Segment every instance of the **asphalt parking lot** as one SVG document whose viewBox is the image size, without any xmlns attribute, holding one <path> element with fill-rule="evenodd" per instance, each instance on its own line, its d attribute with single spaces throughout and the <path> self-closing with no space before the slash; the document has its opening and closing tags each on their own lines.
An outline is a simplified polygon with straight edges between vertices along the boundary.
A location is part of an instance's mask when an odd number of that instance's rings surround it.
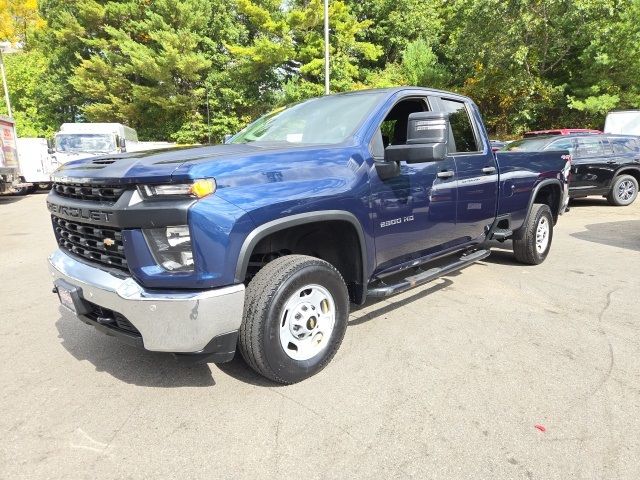
<svg viewBox="0 0 640 480">
<path fill-rule="evenodd" d="M 55 246 L 42 193 L 21 198 L 0 198 L 0 269 L 2 317 L 0 324 L 0 433 L 0 478 L 272 478 L 595 479 L 638 479 L 640 475 L 640 203 L 617 209 L 596 198 L 578 201 L 557 225 L 550 255 L 544 264 L 532 268 L 513 263 L 508 252 L 498 250 L 487 260 L 421 288 L 353 312 L 344 343 L 333 362 L 320 374 L 295 386 L 279 387 L 262 380 L 236 358 L 231 364 L 190 366 L 176 362 L 172 356 L 135 350 L 60 312 L 46 269 L 46 258 Z"/>
</svg>

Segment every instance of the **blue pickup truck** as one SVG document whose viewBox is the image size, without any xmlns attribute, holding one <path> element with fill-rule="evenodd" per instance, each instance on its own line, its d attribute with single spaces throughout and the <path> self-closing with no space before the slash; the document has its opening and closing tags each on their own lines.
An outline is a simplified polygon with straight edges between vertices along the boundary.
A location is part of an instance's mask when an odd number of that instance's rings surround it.
<svg viewBox="0 0 640 480">
<path fill-rule="evenodd" d="M 512 240 L 515 259 L 527 264 L 541 264 L 550 250 L 554 224 L 566 208 L 570 157 L 566 151 L 493 153 L 478 108 L 469 98 L 443 91 L 407 87 L 353 92 L 312 99 L 263 116 L 222 145 L 117 154 L 70 162 L 57 169 L 47 203 L 59 248 L 49 258 L 54 290 L 65 310 L 107 334 L 148 350 L 169 352 L 198 361 L 223 362 L 232 359 L 237 348 L 251 367 L 274 382 L 293 383 L 315 374 L 328 364 L 341 344 L 347 324 L 350 305 L 399 293 L 488 257 L 488 241 Z"/>
</svg>

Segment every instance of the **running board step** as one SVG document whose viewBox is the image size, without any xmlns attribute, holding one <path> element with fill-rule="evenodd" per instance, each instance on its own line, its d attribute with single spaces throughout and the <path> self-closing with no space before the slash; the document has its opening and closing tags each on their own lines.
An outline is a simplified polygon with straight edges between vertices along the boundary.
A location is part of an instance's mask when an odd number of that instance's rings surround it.
<svg viewBox="0 0 640 480">
<path fill-rule="evenodd" d="M 512 237 L 513 233 L 513 231 L 509 229 L 496 229 L 492 232 L 491 239 L 499 241 L 503 241 Z"/>
<path fill-rule="evenodd" d="M 471 264 L 482 260 L 490 255 L 490 250 L 483 249 L 463 256 L 451 263 L 438 267 L 430 269 L 412 276 L 407 277 L 395 284 L 385 285 L 368 289 L 367 294 L 369 297 L 382 298 L 401 293 L 434 280 L 440 277 L 461 269 Z"/>
</svg>

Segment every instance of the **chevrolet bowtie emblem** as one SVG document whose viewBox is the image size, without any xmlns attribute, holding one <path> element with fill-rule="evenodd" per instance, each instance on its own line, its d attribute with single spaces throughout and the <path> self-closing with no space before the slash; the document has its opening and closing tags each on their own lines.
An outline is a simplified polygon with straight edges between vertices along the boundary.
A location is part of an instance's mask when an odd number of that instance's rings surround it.
<svg viewBox="0 0 640 480">
<path fill-rule="evenodd" d="M 115 240 L 114 240 L 110 238 L 106 238 L 102 240 L 105 246 L 113 246 L 115 244 Z"/>
</svg>

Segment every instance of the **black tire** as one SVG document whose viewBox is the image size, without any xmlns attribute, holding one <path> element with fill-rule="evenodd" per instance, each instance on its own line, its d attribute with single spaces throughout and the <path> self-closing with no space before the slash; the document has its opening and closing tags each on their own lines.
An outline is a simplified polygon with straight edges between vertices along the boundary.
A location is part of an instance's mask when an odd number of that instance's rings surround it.
<svg viewBox="0 0 640 480">
<path fill-rule="evenodd" d="M 37 187 L 34 183 L 30 186 L 22 187 L 15 189 L 13 189 L 12 195 L 17 196 L 24 196 L 28 194 L 34 193 L 37 189 Z M 20 182 L 25 183 L 25 179 L 24 177 L 20 177 Z"/>
<path fill-rule="evenodd" d="M 283 384 L 290 384 L 298 382 L 318 373 L 331 361 L 343 340 L 347 324 L 349 311 L 349 300 L 347 288 L 341 274 L 329 263 L 314 257 L 301 255 L 289 255 L 275 259 L 262 268 L 251 281 L 246 290 L 243 321 L 239 333 L 239 349 L 244 359 L 252 369 L 271 380 Z M 335 307 L 335 323 L 328 341 L 320 352 L 307 360 L 297 360 L 290 357 L 285 351 L 280 342 L 280 320 L 284 315 L 283 309 L 290 298 L 299 290 L 310 284 L 318 285 L 324 288 L 331 294 Z"/>
<path fill-rule="evenodd" d="M 637 197 L 639 185 L 637 180 L 633 176 L 624 174 L 615 177 L 610 191 L 606 198 L 609 204 L 615 206 L 627 206 L 633 203 Z"/>
<path fill-rule="evenodd" d="M 521 235 L 513 240 L 513 248 L 515 259 L 522 263 L 532 265 L 537 265 L 543 262 L 547 256 L 551 246 L 553 234 L 553 218 L 552 213 L 548 205 L 544 204 L 534 204 L 525 225 L 523 225 Z M 536 239 L 537 230 L 539 225 L 546 220 L 548 227 L 548 240 L 544 249 L 539 251 Z"/>
<path fill-rule="evenodd" d="M 25 187 L 21 187 L 13 190 L 12 194 L 15 196 L 24 196 L 35 192 L 36 190 L 35 186 L 31 186 Z"/>
</svg>

